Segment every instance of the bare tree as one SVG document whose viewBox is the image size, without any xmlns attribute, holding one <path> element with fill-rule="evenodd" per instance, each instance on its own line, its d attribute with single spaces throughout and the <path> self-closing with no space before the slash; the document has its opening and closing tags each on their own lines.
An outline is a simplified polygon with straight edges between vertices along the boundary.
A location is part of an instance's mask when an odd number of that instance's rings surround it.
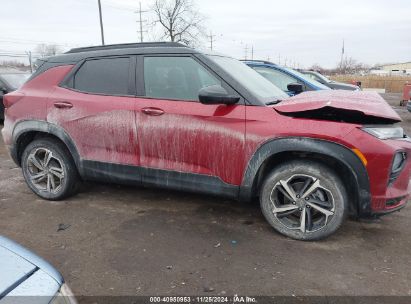
<svg viewBox="0 0 411 304">
<path fill-rule="evenodd" d="M 41 57 L 52 56 L 56 55 L 59 53 L 61 53 L 61 50 L 59 46 L 54 44 L 47 44 L 41 43 L 43 44 L 38 44 L 36 48 L 36 53 L 38 53 Z"/>
<path fill-rule="evenodd" d="M 205 31 L 203 27 L 204 17 L 196 8 L 192 0 L 155 0 L 152 8 L 155 15 L 154 23 L 160 25 L 163 33 L 162 38 L 175 42 L 181 42 L 190 45 L 197 45 L 200 37 L 205 35 Z"/>
<path fill-rule="evenodd" d="M 351 57 L 347 57 L 349 58 L 344 58 L 340 64 L 339 71 L 340 74 L 353 74 L 364 73 L 368 72 L 371 68 L 369 65 L 359 62 Z"/>
<path fill-rule="evenodd" d="M 322 66 L 317 63 L 313 64 L 309 69 L 310 70 L 316 71 L 322 73 L 326 71 Z"/>
<path fill-rule="evenodd" d="M 341 61 L 340 66 L 340 73 L 343 74 L 352 74 L 354 71 L 357 64 L 357 61 L 351 57 L 346 57 Z"/>
</svg>

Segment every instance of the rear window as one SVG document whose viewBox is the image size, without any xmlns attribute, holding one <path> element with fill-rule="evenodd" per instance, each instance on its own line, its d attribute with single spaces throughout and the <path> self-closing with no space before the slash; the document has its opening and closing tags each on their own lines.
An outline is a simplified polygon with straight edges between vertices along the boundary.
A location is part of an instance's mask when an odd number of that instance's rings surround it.
<svg viewBox="0 0 411 304">
<path fill-rule="evenodd" d="M 91 93 L 110 95 L 129 95 L 129 84 L 130 62 L 130 58 L 126 57 L 122 57 L 120 58 L 113 58 L 95 59 L 86 61 L 75 74 L 73 81 L 73 88 L 80 91 Z"/>
</svg>

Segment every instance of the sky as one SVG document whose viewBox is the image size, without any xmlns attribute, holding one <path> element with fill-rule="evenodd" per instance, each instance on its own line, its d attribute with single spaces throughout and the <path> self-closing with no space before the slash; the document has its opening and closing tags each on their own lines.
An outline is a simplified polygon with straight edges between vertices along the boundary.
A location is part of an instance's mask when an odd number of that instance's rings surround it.
<svg viewBox="0 0 411 304">
<path fill-rule="evenodd" d="M 215 36 L 214 51 L 226 54 L 236 58 L 251 58 L 251 48 L 253 48 L 253 58 L 268 60 L 297 67 L 310 67 L 315 64 L 328 68 L 336 67 L 340 60 L 343 41 L 345 45 L 345 56 L 367 64 L 411 61 L 411 0 L 346 0 L 342 1 L 328 0 L 294 0 L 290 1 L 266 0 L 238 0 L 234 1 L 210 0 L 194 0 L 197 8 L 205 17 L 204 27 Z M 0 60 L 26 60 L 26 52 L 30 51 L 36 56 L 36 45 L 40 43 L 49 43 L 56 44 L 63 50 L 81 46 L 97 45 L 101 43 L 97 0 L 2 0 L 0 24 Z M 139 0 L 101 0 L 106 44 L 135 42 L 139 41 L 138 28 L 138 16 L 135 12 L 139 5 Z M 153 0 L 141 0 L 142 10 L 149 10 Z M 152 19 L 152 12 L 143 13 L 143 19 Z M 146 39 L 151 39 L 155 36 L 151 32 L 145 33 Z M 210 44 L 205 36 L 203 47 L 207 48 Z"/>
</svg>

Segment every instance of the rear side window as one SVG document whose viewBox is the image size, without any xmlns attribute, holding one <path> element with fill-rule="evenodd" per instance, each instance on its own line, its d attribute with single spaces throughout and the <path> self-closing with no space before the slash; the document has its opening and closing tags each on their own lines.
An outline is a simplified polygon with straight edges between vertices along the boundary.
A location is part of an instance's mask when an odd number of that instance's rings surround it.
<svg viewBox="0 0 411 304">
<path fill-rule="evenodd" d="M 217 85 L 221 85 L 221 81 L 214 76 L 205 68 L 191 57 L 144 57 L 144 64 L 145 93 L 147 97 L 169 99 L 194 101 L 198 101 L 199 90 L 208 86 Z"/>
<path fill-rule="evenodd" d="M 111 95 L 129 95 L 129 84 L 130 62 L 130 58 L 126 57 L 114 58 L 96 59 L 85 61 L 84 63 L 76 73 L 73 80 L 73 88 L 80 91 L 92 93 Z"/>
</svg>

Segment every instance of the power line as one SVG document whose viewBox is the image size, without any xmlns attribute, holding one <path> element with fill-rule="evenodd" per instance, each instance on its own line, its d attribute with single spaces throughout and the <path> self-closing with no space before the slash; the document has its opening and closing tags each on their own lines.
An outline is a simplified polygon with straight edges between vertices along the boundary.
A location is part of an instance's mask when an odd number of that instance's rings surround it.
<svg viewBox="0 0 411 304">
<path fill-rule="evenodd" d="M 139 2 L 139 10 L 135 11 L 135 13 L 139 14 L 139 19 L 136 21 L 139 23 L 139 27 L 140 29 L 136 32 L 140 34 L 140 42 L 143 42 L 143 32 L 147 32 L 148 31 L 143 31 L 143 22 L 146 22 L 146 20 L 143 20 L 142 17 L 142 13 L 145 13 L 149 11 L 145 10 L 142 10 L 141 6 L 141 2 Z"/>
<path fill-rule="evenodd" d="M 345 42 L 343 38 L 342 46 L 341 57 L 340 66 L 340 70 L 342 69 L 344 57 L 345 51 Z"/>
<path fill-rule="evenodd" d="M 214 37 L 217 35 L 213 35 L 212 32 L 213 31 L 210 31 L 210 35 L 206 36 L 210 39 L 210 50 L 213 50 L 213 44 L 215 41 Z"/>
<path fill-rule="evenodd" d="M 100 0 L 96 0 L 98 1 L 99 17 L 100 21 L 100 25 L 101 35 L 102 45 L 105 45 L 104 39 L 104 35 L 103 22 L 102 17 L 101 2 Z"/>
<path fill-rule="evenodd" d="M 29 63 L 31 73 L 33 73 L 33 66 L 32 59 L 32 55 L 31 51 L 30 51 L 26 52 L 26 53 L 28 57 Z"/>
<path fill-rule="evenodd" d="M 27 55 L 20 55 L 16 54 L 18 55 L 8 54 L 4 54 L 0 53 L 0 57 L 7 57 L 18 58 L 27 57 Z"/>
<path fill-rule="evenodd" d="M 75 46 L 78 44 L 67 44 L 69 43 L 63 44 L 50 41 L 29 40 L 25 40 L 12 38 L 4 37 L 0 37 L 0 42 L 3 42 L 15 44 L 52 44 L 54 45 L 64 47 Z"/>
<path fill-rule="evenodd" d="M 134 10 L 134 8 L 123 6 L 117 6 L 110 3 L 112 2 L 103 1 L 104 6 L 107 7 L 114 8 L 114 9 L 127 11 L 129 12 Z M 80 3 L 84 5 L 84 4 L 88 6 L 93 5 L 94 8 L 94 3 L 93 3 L 89 1 L 80 0 L 76 0 L 76 2 L 80 4 Z"/>
<path fill-rule="evenodd" d="M 245 54 L 244 59 L 247 60 L 248 49 L 248 45 L 246 44 L 244 48 Z"/>
</svg>

